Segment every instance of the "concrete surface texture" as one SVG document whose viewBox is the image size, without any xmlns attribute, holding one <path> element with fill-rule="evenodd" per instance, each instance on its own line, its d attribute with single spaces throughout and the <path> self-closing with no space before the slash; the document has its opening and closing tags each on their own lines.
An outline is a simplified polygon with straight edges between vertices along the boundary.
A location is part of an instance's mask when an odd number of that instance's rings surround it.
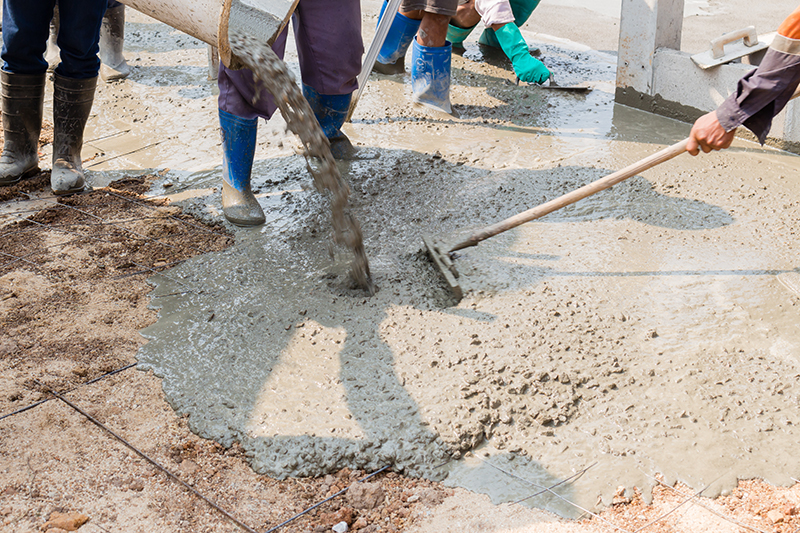
<svg viewBox="0 0 800 533">
<path fill-rule="evenodd" d="M 456 306 L 422 249 L 422 233 L 450 240 L 574 189 L 686 137 L 690 126 L 613 104 L 615 56 L 608 53 L 614 20 L 585 8 L 544 1 L 523 31 L 562 83 L 591 81 L 596 90 L 581 96 L 514 85 L 510 65 L 476 46 L 477 31 L 469 38 L 464 58 L 454 56 L 452 100 L 461 118 L 433 116 L 411 106 L 408 76 L 372 77 L 347 132 L 355 143 L 380 152 L 380 159 L 341 166 L 351 184 L 353 212 L 361 222 L 378 294 L 371 298 L 348 286 L 346 252 L 329 249 L 328 201 L 310 189 L 310 176 L 278 116 L 260 129 L 254 179 L 268 221 L 263 228 L 236 231 L 237 245 L 222 253 L 204 255 L 152 280 L 160 321 L 148 330 L 139 361 L 162 377 L 168 399 L 199 434 L 226 444 L 241 441 L 257 470 L 280 476 L 321 474 L 345 465 L 369 470 L 385 464 L 492 495 L 496 502 L 516 500 L 562 480 L 571 480 L 530 503 L 569 517 L 610 498 L 618 486 L 648 488 L 657 472 L 712 495 L 730 488 L 738 477 L 763 477 L 779 485 L 799 476 L 793 450 L 797 442 L 800 275 L 794 238 L 799 229 L 797 157 L 738 140 L 729 152 L 693 158 L 686 154 L 576 205 L 466 250 L 456 261 L 467 296 Z M 91 175 L 97 184 L 138 167 L 166 169 L 157 190 L 206 218 L 220 220 L 220 152 L 211 84 L 205 82 L 204 46 L 144 17 L 130 16 L 127 49 L 148 50 L 148 64 L 129 58 L 136 69 L 128 82 L 102 89 L 113 104 L 95 111 L 86 148 L 96 152 Z M 378 2 L 365 2 L 364 33 L 368 43 L 376 22 Z"/>
</svg>

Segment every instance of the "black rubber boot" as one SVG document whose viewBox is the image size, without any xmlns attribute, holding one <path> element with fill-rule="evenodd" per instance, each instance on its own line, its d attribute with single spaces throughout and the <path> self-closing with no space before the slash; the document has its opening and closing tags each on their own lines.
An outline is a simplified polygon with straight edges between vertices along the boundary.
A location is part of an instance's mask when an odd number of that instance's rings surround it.
<svg viewBox="0 0 800 533">
<path fill-rule="evenodd" d="M 0 75 L 2 102 L 2 120 L 4 132 L 4 146 L 0 164 L 0 185 L 9 185 L 38 172 L 38 144 L 42 121 L 45 80 L 46 74 L 32 75 L 14 74 L 2 71 Z"/>
<path fill-rule="evenodd" d="M 61 195 L 83 191 L 85 183 L 82 166 L 81 153 L 84 129 L 91 110 L 97 81 L 97 77 L 88 79 L 77 79 L 67 78 L 54 74 L 53 110 L 54 114 L 54 126 L 53 161 L 51 179 L 51 187 L 54 194 Z"/>
<path fill-rule="evenodd" d="M 106 82 L 124 79 L 129 75 L 131 70 L 123 54 L 125 15 L 125 6 L 121 5 L 117 7 L 107 9 L 102 21 L 99 45 L 99 55 L 101 60 L 100 77 Z"/>
</svg>

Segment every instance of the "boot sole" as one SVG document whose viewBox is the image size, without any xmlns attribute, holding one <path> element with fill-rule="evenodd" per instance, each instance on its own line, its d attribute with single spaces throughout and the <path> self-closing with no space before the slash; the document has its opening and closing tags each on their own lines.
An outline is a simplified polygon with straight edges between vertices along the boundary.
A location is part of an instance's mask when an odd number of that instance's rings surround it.
<svg viewBox="0 0 800 533">
<path fill-rule="evenodd" d="M 64 191 L 58 191 L 51 189 L 54 195 L 59 196 L 63 196 L 75 194 L 83 192 L 86 190 L 86 186 L 85 185 L 75 188 Z"/>
<path fill-rule="evenodd" d="M 40 173 L 40 168 L 37 166 L 24 172 L 18 177 L 9 180 L 4 178 L 0 179 L 0 186 L 6 186 L 15 184 L 26 178 L 30 177 L 36 174 Z"/>
</svg>

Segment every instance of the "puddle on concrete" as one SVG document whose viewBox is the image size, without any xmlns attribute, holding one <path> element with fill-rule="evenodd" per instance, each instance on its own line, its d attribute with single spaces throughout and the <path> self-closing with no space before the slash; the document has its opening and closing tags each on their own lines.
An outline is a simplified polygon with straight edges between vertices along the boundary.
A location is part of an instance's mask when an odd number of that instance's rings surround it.
<svg viewBox="0 0 800 533">
<path fill-rule="evenodd" d="M 464 251 L 456 261 L 467 297 L 456 306 L 422 250 L 421 234 L 453 239 L 595 180 L 687 136 L 687 125 L 613 105 L 613 57 L 542 41 L 543 56 L 568 79 L 591 81 L 598 88 L 583 96 L 554 94 L 506 83 L 514 78 L 507 68 L 472 57 L 453 57 L 453 97 L 460 119 L 433 118 L 409 105 L 408 79 L 374 76 L 347 131 L 354 142 L 381 149 L 380 159 L 345 166 L 355 213 L 362 224 L 378 292 L 372 299 L 347 285 L 347 254 L 330 248 L 327 201 L 311 190 L 305 165 L 282 134 L 279 119 L 260 129 L 254 186 L 269 218 L 264 227 L 237 231 L 237 245 L 223 253 L 200 256 L 152 280 L 160 321 L 143 332 L 149 340 L 139 354 L 142 365 L 163 377 L 166 397 L 198 433 L 226 444 L 240 440 L 257 470 L 278 476 L 322 474 L 344 466 L 373 470 L 391 462 L 404 471 L 491 493 L 497 502 L 525 498 L 528 482 L 550 486 L 597 462 L 582 477 L 562 486 L 561 496 L 592 509 L 600 495 L 607 504 L 619 485 L 649 488 L 657 472 L 713 495 L 732 486 L 737 477 L 759 476 L 780 485 L 799 475 L 793 451 L 798 439 L 799 298 L 793 289 L 799 266 L 793 240 L 799 219 L 797 157 L 739 142 L 728 153 L 675 159 L 587 200 Z M 179 105 L 173 112 L 148 102 L 147 110 L 163 112 L 171 136 L 164 157 L 178 169 L 165 174 L 153 192 L 204 190 L 213 192 L 183 201 L 189 211 L 219 222 L 219 141 L 212 99 L 182 100 L 165 87 Z M 504 481 L 484 461 L 441 464 L 470 450 L 491 451 L 488 460 L 528 481 Z M 555 497 L 530 503 L 573 517 L 574 508 Z M 174 122 L 185 109 L 190 131 Z"/>
</svg>

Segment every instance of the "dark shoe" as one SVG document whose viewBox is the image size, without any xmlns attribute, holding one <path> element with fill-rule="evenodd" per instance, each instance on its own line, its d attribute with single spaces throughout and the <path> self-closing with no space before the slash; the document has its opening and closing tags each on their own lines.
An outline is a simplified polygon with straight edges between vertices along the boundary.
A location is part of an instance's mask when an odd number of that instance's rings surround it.
<svg viewBox="0 0 800 533">
<path fill-rule="evenodd" d="M 54 123 L 53 160 L 51 178 L 51 188 L 54 194 L 62 195 L 80 192 L 84 189 L 85 183 L 81 157 L 84 129 L 92 107 L 97 78 L 83 79 L 71 79 L 54 74 L 54 88 L 53 101 Z"/>
<path fill-rule="evenodd" d="M 374 150 L 359 148 L 355 147 L 343 132 L 339 137 L 329 139 L 331 153 L 334 159 L 342 161 L 372 160 L 379 158 L 379 153 Z"/>
<path fill-rule="evenodd" d="M 38 161 L 38 143 L 42 125 L 45 74 L 33 75 L 13 74 L 2 70 L 0 77 L 2 100 L 2 120 L 4 132 L 4 146 L 0 163 L 0 185 L 9 185 L 17 182 L 21 179 L 39 172 Z"/>
</svg>

